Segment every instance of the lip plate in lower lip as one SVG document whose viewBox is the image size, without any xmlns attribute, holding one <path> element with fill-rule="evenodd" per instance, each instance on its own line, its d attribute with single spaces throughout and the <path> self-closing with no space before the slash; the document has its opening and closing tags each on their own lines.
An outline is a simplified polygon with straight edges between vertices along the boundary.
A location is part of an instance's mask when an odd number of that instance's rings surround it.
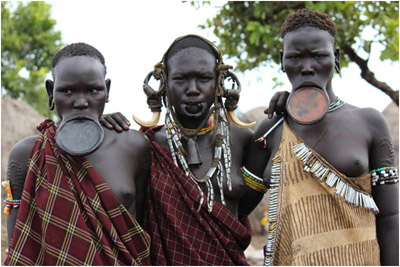
<svg viewBox="0 0 400 267">
<path fill-rule="evenodd" d="M 322 88 L 320 86 L 313 82 L 303 82 L 303 83 L 299 85 L 296 89 L 296 90 L 302 88 L 308 87 L 308 88 L 312 87 L 320 89 Z"/>
</svg>

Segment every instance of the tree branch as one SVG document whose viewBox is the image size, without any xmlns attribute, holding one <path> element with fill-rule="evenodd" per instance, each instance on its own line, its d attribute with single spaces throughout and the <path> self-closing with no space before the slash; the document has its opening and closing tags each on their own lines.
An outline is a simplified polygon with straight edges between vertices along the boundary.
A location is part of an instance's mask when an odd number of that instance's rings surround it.
<svg viewBox="0 0 400 267">
<path fill-rule="evenodd" d="M 357 55 L 355 51 L 348 44 L 344 43 L 341 46 L 341 48 L 344 52 L 346 54 L 349 56 L 350 60 L 354 62 L 360 67 L 361 71 L 361 77 L 364 79 L 373 86 L 379 89 L 386 94 L 399 106 L 399 93 L 398 91 L 394 91 L 391 87 L 384 82 L 378 81 L 376 78 L 374 73 L 369 69 L 368 65 L 368 61 L 363 59 Z"/>
</svg>

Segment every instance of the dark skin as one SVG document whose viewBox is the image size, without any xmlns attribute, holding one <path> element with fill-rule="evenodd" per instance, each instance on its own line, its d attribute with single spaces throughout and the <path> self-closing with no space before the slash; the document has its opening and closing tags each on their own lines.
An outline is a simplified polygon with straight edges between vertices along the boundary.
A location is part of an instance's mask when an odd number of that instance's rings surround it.
<svg viewBox="0 0 400 267">
<path fill-rule="evenodd" d="M 371 108 L 359 108 L 346 103 L 343 107 L 327 114 L 323 119 L 314 124 L 309 125 L 299 124 L 286 116 L 286 120 L 292 129 L 303 139 L 305 143 L 313 148 L 338 170 L 349 177 L 359 177 L 376 168 L 387 166 L 394 166 L 393 146 L 388 128 L 384 118 L 381 113 Z M 292 85 L 292 91 L 305 86 L 311 86 L 319 88 L 327 93 L 332 103 L 337 99 L 332 88 L 332 79 L 335 67 L 339 69 L 339 52 L 334 46 L 334 39 L 328 32 L 314 28 L 307 27 L 286 34 L 283 40 L 284 44 L 284 49 L 281 55 L 282 69 L 287 75 Z M 387 184 L 373 187 L 372 195 L 380 211 L 377 217 L 376 226 L 378 240 L 380 247 L 382 265 L 398 265 L 399 252 L 398 239 L 398 184 Z M 248 153 L 253 157 L 248 157 L 245 166 L 255 174 L 264 177 L 268 185 L 271 171 L 271 161 L 279 146 L 281 140 L 282 124 L 268 136 L 266 150 L 258 143 L 252 142 Z M 272 120 L 266 119 L 261 122 L 254 136 L 254 140 L 260 137 L 277 122 L 280 116 L 275 116 Z M 317 141 L 326 128 L 326 132 L 317 144 Z"/>
<path fill-rule="evenodd" d="M 167 62 L 169 95 L 168 99 L 175 108 L 178 120 L 186 128 L 196 129 L 202 122 L 208 113 L 208 109 L 214 101 L 216 86 L 216 64 L 214 56 L 203 50 L 198 48 L 188 48 L 176 54 Z M 246 187 L 242 178 L 240 167 L 235 166 L 242 166 L 243 152 L 251 140 L 252 132 L 247 129 L 242 129 L 232 126 L 232 143 L 236 145 L 231 146 L 232 152 L 232 167 L 231 171 L 232 183 L 232 192 L 224 184 L 224 194 L 226 202 L 226 207 L 237 217 L 239 213 L 238 205 L 241 198 L 244 194 Z M 208 134 L 197 136 L 197 142 L 199 146 L 203 164 L 198 168 L 190 168 L 198 177 L 203 177 L 206 173 L 211 165 L 214 153 L 214 147 L 209 145 L 212 144 L 213 135 L 211 132 Z M 165 126 L 155 134 L 156 141 L 168 149 Z M 219 190 L 214 190 L 215 196 L 215 200 L 220 202 L 220 194 Z M 214 189 L 218 187 L 216 179 L 212 179 Z M 197 50 L 193 54 L 185 50 L 193 50 Z M 186 147 L 186 141 L 182 140 L 182 144 Z M 206 189 L 205 185 L 201 184 L 204 190 Z"/>
<path fill-rule="evenodd" d="M 196 48 L 187 48 L 174 55 L 167 63 L 169 92 L 168 99 L 175 108 L 177 117 L 180 123 L 186 128 L 195 129 L 201 124 L 208 113 L 209 108 L 214 101 L 217 78 L 215 57 L 202 49 Z M 232 158 L 231 168 L 232 186 L 231 192 L 224 183 L 224 195 L 226 203 L 226 207 L 237 217 L 239 214 L 248 215 L 251 210 L 255 208 L 254 203 L 249 201 L 249 195 L 257 194 L 264 195 L 253 190 L 252 194 L 246 192 L 249 190 L 245 184 L 240 169 L 246 154 L 249 143 L 252 137 L 253 131 L 239 128 L 231 124 Z M 213 135 L 211 131 L 208 135 L 199 135 L 196 140 L 199 146 L 203 164 L 198 168 L 190 168 L 198 177 L 203 177 L 206 173 L 211 165 L 214 153 L 214 147 L 209 145 L 213 142 Z M 114 113 L 101 118 L 102 124 L 111 129 L 118 131 L 129 128 L 128 120 L 119 113 Z M 155 139 L 168 150 L 168 144 L 164 126 L 160 130 L 156 132 Z M 221 202 L 221 198 L 216 179 L 212 178 L 215 200 Z M 181 139 L 183 145 L 186 146 L 186 141 Z M 203 188 L 206 192 L 205 184 L 200 184 Z"/>
<path fill-rule="evenodd" d="M 86 156 L 87 159 L 110 187 L 116 197 L 141 224 L 143 211 L 144 189 L 149 172 L 151 157 L 150 143 L 144 135 L 138 131 L 130 130 L 119 134 L 114 131 L 105 130 L 104 141 L 99 149 Z M 109 79 L 105 80 L 105 72 L 104 67 L 98 60 L 88 56 L 76 56 L 61 60 L 53 70 L 54 81 L 46 80 L 46 88 L 50 99 L 54 99 L 56 110 L 61 119 L 61 125 L 70 118 L 84 117 L 98 121 L 104 109 L 105 103 L 108 98 L 111 83 Z M 11 150 L 7 173 L 7 177 L 11 182 L 12 192 L 15 199 L 21 199 L 22 191 L 27 172 L 27 163 L 33 146 L 38 136 L 31 136 L 17 143 Z M 7 218 L 7 226 L 9 242 L 14 230 L 18 209 L 12 209 L 11 213 Z"/>
<path fill-rule="evenodd" d="M 170 89 L 170 100 L 177 108 L 177 115 L 180 122 L 187 128 L 196 129 L 203 120 L 207 113 L 208 108 L 214 100 L 216 78 L 215 65 L 215 59 L 207 53 L 200 50 L 200 53 L 204 53 L 204 59 L 197 58 L 193 55 L 187 56 L 182 55 L 177 59 L 173 57 L 168 64 L 169 75 L 168 76 L 168 85 Z M 232 165 L 231 169 L 233 186 L 233 190 L 229 191 L 225 184 L 224 194 L 228 208 L 237 216 L 239 214 L 247 216 L 255 209 L 262 199 L 264 194 L 245 186 L 240 169 L 246 159 L 249 143 L 253 133 L 251 130 L 238 128 L 231 123 L 232 135 Z M 192 169 L 198 177 L 203 177 L 211 164 L 214 151 L 210 145 L 212 141 L 212 135 L 209 134 L 196 137 L 201 151 L 203 162 L 202 166 L 198 169 Z M 118 112 L 111 114 L 107 114 L 101 117 L 100 121 L 105 127 L 120 132 L 129 129 L 130 123 L 122 113 Z M 265 112 L 271 119 L 273 112 L 280 114 L 284 111 L 288 92 L 278 92 L 272 97 L 269 107 Z M 180 102 L 191 102 L 187 99 L 196 99 L 195 103 L 202 102 L 202 110 L 197 112 L 194 106 L 192 114 L 180 108 Z M 164 127 L 156 133 L 156 140 L 166 148 L 169 149 Z M 219 190 L 215 190 L 214 194 L 217 201 L 220 201 L 220 195 Z M 215 179 L 213 179 L 214 190 L 217 187 Z M 187 144 L 182 140 L 184 146 Z"/>
</svg>

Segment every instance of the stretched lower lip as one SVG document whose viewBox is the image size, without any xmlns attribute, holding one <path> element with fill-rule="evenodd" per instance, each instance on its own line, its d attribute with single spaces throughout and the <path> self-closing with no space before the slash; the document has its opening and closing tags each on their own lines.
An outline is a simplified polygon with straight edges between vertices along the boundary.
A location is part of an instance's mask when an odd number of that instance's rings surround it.
<svg viewBox="0 0 400 267">
<path fill-rule="evenodd" d="M 182 109 L 191 114 L 195 114 L 201 112 L 204 108 L 204 102 L 199 102 L 201 103 L 182 103 L 181 105 Z"/>
<path fill-rule="evenodd" d="M 301 89 L 304 88 L 314 88 L 322 90 L 321 87 L 317 86 L 318 85 L 309 84 L 307 85 L 302 85 L 296 88 L 295 90 Z"/>
<path fill-rule="evenodd" d="M 82 115 L 75 115 L 77 116 L 73 116 L 66 118 L 64 117 L 62 121 L 65 123 L 70 121 L 77 120 L 88 120 L 97 121 L 93 118 L 88 116 Z"/>
</svg>

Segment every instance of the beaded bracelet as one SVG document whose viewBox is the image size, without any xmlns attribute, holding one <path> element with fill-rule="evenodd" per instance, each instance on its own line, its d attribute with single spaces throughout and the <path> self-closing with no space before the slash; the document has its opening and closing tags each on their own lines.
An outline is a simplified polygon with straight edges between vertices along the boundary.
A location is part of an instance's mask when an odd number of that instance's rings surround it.
<svg viewBox="0 0 400 267">
<path fill-rule="evenodd" d="M 398 178 L 398 171 L 396 167 L 392 166 L 393 167 L 384 167 L 376 169 L 370 171 L 372 180 L 372 186 L 387 184 L 398 183 L 399 179 Z"/>
<path fill-rule="evenodd" d="M 258 191 L 262 193 L 266 193 L 268 189 L 267 188 L 264 184 L 264 183 L 263 179 L 253 174 L 243 166 L 241 169 L 246 185 L 250 188 L 254 190 Z"/>
</svg>

